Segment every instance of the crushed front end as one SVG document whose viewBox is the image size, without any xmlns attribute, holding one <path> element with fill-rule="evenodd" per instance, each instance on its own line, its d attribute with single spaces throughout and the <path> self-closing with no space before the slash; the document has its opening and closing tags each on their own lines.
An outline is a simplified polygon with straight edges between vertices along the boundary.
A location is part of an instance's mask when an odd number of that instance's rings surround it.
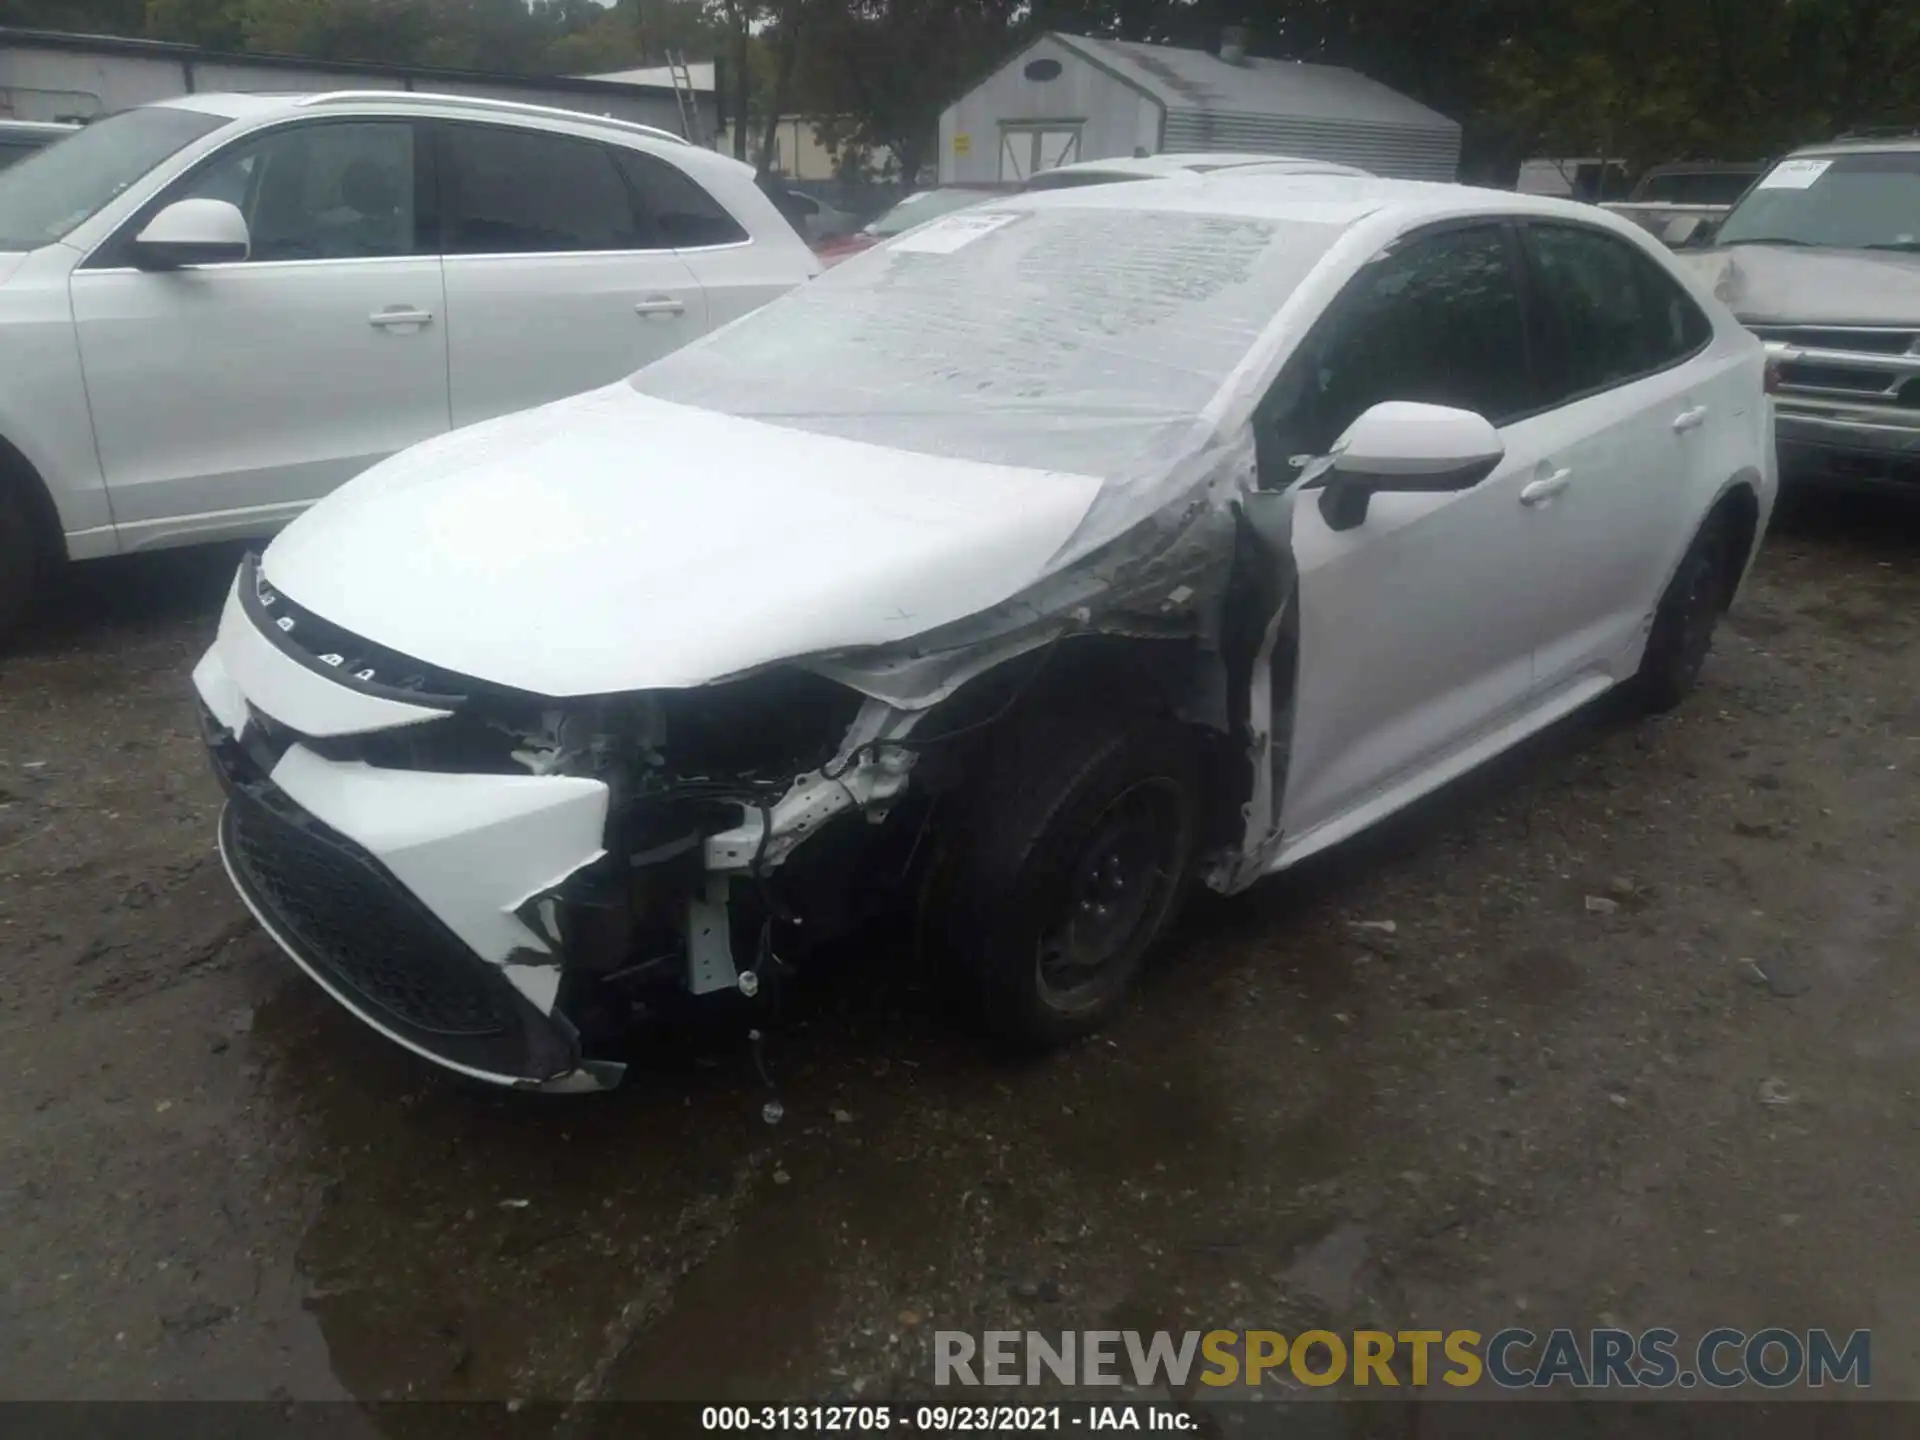
<svg viewBox="0 0 1920 1440">
<path fill-rule="evenodd" d="M 859 903 L 860 877 L 888 870 L 871 862 L 900 827 L 843 823 L 796 861 L 795 847 L 850 810 L 881 822 L 904 791 L 912 756 L 888 743 L 899 714 L 819 675 L 786 669 L 688 690 L 557 701 L 440 672 L 341 631 L 274 591 L 250 556 L 235 579 L 215 644 L 193 672 L 212 761 L 229 797 L 218 839 L 231 880 L 266 930 L 317 983 L 361 1020 L 412 1051 L 474 1078 L 523 1088 L 590 1091 L 619 1081 L 619 1049 L 636 1015 L 715 992 L 754 993 L 804 941 L 835 932 Z"/>
</svg>

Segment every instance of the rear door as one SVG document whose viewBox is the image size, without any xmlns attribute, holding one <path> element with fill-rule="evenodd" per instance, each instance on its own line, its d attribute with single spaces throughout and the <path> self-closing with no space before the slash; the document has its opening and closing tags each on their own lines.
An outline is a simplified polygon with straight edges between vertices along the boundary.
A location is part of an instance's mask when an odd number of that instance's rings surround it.
<svg viewBox="0 0 1920 1440">
<path fill-rule="evenodd" d="M 447 122 L 440 127 L 452 422 L 460 426 L 611 383 L 672 350 L 708 328 L 703 289 L 654 216 L 643 207 L 623 169 L 631 152 L 585 138 L 511 125 Z"/>
<path fill-rule="evenodd" d="M 260 534 L 382 457 L 446 430 L 449 416 L 445 315 L 425 128 L 403 118 L 309 119 L 238 138 L 162 192 L 72 274 L 71 298 L 99 455 L 123 545 L 137 546 L 176 534 Z M 243 210 L 252 245 L 247 261 L 156 271 L 137 268 L 130 241 L 159 208 L 190 196 L 227 200 Z"/>
<path fill-rule="evenodd" d="M 1714 338 L 1710 320 L 1663 268 L 1623 237 L 1573 222 L 1530 222 L 1522 226 L 1535 302 L 1534 348 L 1547 419 L 1558 435 L 1551 466 L 1560 488 L 1531 507 L 1530 519 L 1544 579 L 1532 603 L 1539 630 L 1534 685 L 1541 696 L 1603 676 L 1620 680 L 1635 651 L 1634 644 L 1699 513 L 1716 436 L 1727 426 L 1746 423 L 1734 414 L 1738 399 L 1713 383 L 1711 367 L 1696 362 Z"/>
</svg>

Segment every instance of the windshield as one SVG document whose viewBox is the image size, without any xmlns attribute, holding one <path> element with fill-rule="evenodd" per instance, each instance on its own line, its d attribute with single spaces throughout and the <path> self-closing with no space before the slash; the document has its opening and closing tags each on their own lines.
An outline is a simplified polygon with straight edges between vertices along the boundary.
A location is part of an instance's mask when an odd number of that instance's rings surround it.
<svg viewBox="0 0 1920 1440">
<path fill-rule="evenodd" d="M 1920 249 L 1920 150 L 1806 157 L 1784 161 L 1760 180 L 1724 222 L 1717 237 L 1721 245 L 1769 242 L 1841 248 Z"/>
<path fill-rule="evenodd" d="M 794 428 L 909 450 L 992 463 L 1122 478 L 1144 475 L 1191 438 L 1196 422 L 1285 302 L 1345 227 L 1341 224 L 1087 205 L 1034 211 L 989 207 L 949 217 L 853 260 L 727 328 L 644 369 L 630 381 L 644 395 Z"/>
<path fill-rule="evenodd" d="M 29 250 L 60 240 L 162 161 L 196 139 L 229 122 L 222 117 L 178 108 L 155 106 L 124 111 L 95 122 L 0 172 L 0 250 Z"/>
<path fill-rule="evenodd" d="M 1755 172 L 1734 171 L 1730 172 L 1672 172 L 1648 176 L 1641 184 L 1637 198 L 1646 202 L 1712 206 L 1735 204 L 1755 178 Z"/>
<path fill-rule="evenodd" d="M 982 203 L 995 197 L 991 192 L 961 188 L 950 188 L 918 192 L 905 198 L 864 227 L 864 233 L 877 238 L 890 238 L 924 222 L 969 206 Z"/>
</svg>

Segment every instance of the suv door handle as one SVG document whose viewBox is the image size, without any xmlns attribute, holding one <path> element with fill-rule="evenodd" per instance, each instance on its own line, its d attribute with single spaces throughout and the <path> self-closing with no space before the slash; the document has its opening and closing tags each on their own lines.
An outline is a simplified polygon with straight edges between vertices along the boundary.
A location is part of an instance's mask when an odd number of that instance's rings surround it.
<svg viewBox="0 0 1920 1440">
<path fill-rule="evenodd" d="M 1567 489 L 1572 482 L 1573 472 L 1569 469 L 1564 468 L 1527 484 L 1520 492 L 1520 500 L 1523 505 L 1532 506 L 1540 504 Z"/>
<path fill-rule="evenodd" d="M 670 296 L 650 296 L 634 305 L 634 310 L 637 315 L 648 317 L 657 315 L 672 316 L 684 313 L 686 306 L 683 300 Z"/>
<path fill-rule="evenodd" d="M 424 326 L 433 320 L 432 312 L 415 308 L 402 306 L 389 308 L 374 312 L 369 317 L 369 323 L 377 327 L 407 326 Z"/>
<path fill-rule="evenodd" d="M 1675 433 L 1683 434 L 1701 427 L 1707 418 L 1708 411 L 1706 406 L 1696 406 L 1677 415 L 1671 424 Z"/>
</svg>

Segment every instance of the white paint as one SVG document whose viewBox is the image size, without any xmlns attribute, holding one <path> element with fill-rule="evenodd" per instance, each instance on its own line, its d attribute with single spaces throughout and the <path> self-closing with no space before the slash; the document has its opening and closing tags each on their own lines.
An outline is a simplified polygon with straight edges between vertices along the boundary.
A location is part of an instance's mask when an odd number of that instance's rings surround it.
<svg viewBox="0 0 1920 1440">
<path fill-rule="evenodd" d="M 1755 189 L 1809 189 L 1830 167 L 1833 160 L 1822 158 L 1803 158 L 1782 161 L 1756 183 Z"/>
<path fill-rule="evenodd" d="M 1079 522 L 1100 486 L 1087 476 L 1025 471 L 885 449 L 667 404 L 620 385 L 460 432 L 373 470 L 294 523 L 265 552 L 264 572 L 290 599 L 354 633 L 451 671 L 555 696 L 695 685 L 798 654 L 895 641 L 992 606 L 1033 582 Z"/>
<path fill-rule="evenodd" d="M 484 960 L 502 966 L 517 952 L 551 953 L 547 942 L 513 915 L 517 906 L 600 857 L 608 800 L 607 786 L 588 778 L 445 774 L 374 768 L 359 762 L 331 761 L 296 743 L 277 763 L 270 777 L 292 801 L 369 852 Z M 519 962 L 507 969 L 508 978 L 545 1010 L 554 996 L 546 980 L 528 980 L 551 972 Z"/>
</svg>

